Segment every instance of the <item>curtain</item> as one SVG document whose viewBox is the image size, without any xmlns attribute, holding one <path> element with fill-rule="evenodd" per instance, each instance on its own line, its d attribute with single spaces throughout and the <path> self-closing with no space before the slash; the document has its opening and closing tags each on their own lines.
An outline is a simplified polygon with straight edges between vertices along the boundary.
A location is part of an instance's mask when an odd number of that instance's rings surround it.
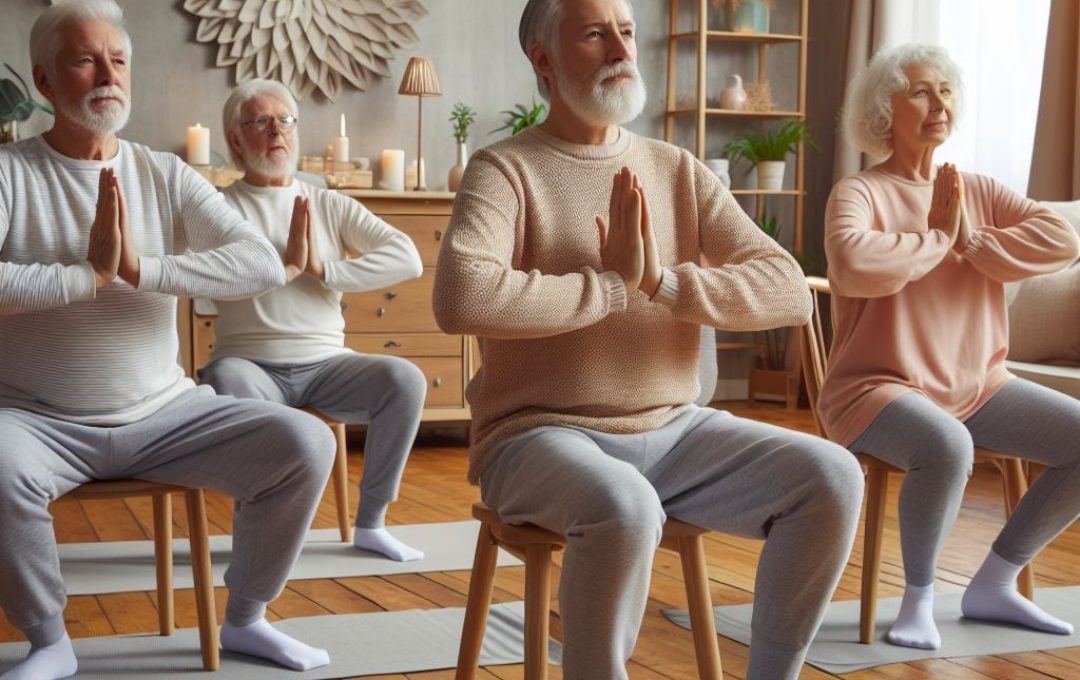
<svg viewBox="0 0 1080 680">
<path fill-rule="evenodd" d="M 1080 134 L 1076 128 L 1080 123 L 1080 4 L 1075 0 L 1053 0 L 1051 7 L 1042 82 L 1042 90 L 1028 192 L 1028 196 L 1041 200 L 1080 200 Z"/>
<path fill-rule="evenodd" d="M 937 42 L 940 32 L 940 0 L 853 0 L 848 31 L 847 73 L 844 88 L 858 72 L 866 66 L 873 55 L 881 49 L 909 42 Z M 834 181 L 864 169 L 866 162 L 858 151 L 844 140 L 842 135 L 837 135 L 834 165 Z"/>
</svg>

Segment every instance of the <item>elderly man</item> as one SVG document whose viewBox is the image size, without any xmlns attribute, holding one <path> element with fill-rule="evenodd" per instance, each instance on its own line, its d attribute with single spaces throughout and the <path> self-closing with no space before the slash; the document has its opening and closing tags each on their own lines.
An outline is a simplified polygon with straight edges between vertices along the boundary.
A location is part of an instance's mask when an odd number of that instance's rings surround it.
<svg viewBox="0 0 1080 680">
<path fill-rule="evenodd" d="M 236 497 L 233 559 L 225 578 L 230 594 L 220 638 L 225 649 L 262 657 L 297 670 L 328 664 L 328 655 L 276 631 L 264 618 L 266 604 L 277 597 L 300 550 L 333 460 L 334 442 L 327 428 L 314 417 L 279 405 L 217 396 L 209 387 L 195 387 L 177 364 L 176 295 L 247 295 L 284 283 L 285 271 L 273 247 L 227 206 L 220 194 L 174 156 L 116 138 L 129 114 L 131 44 L 114 0 L 66 0 L 45 10 L 31 29 L 31 50 L 35 84 L 56 110 L 55 126 L 43 135 L 0 150 L 0 422 L 0 608 L 31 642 L 29 656 L 2 676 L 3 680 L 51 680 L 75 674 L 77 663 L 64 623 L 65 595 L 48 503 L 89 480 L 128 477 L 214 489 Z"/>
<path fill-rule="evenodd" d="M 396 497 L 407 458 L 419 425 L 427 383 L 417 366 L 398 357 L 359 354 L 344 347 L 344 322 L 340 305 L 343 292 L 367 292 L 421 276 L 421 258 L 410 238 L 370 213 L 359 202 L 293 179 L 298 158 L 297 105 L 290 92 L 277 82 L 254 80 L 237 87 L 224 106 L 224 125 L 234 163 L 246 172 L 243 179 L 225 190 L 226 199 L 282 252 L 291 282 L 253 299 L 217 302 L 216 344 L 211 362 L 199 375 L 219 393 L 299 407 L 309 406 L 332 418 L 349 423 L 368 423 L 364 468 L 353 544 L 398 561 L 420 560 L 423 553 L 396 540 L 383 526 L 387 507 Z M 293 272 L 290 260 L 304 263 Z"/>
<path fill-rule="evenodd" d="M 684 150 L 637 136 L 618 126 L 641 112 L 646 95 L 637 69 L 632 9 L 626 0 L 529 0 L 521 20 L 520 39 L 552 108 L 543 125 L 477 153 L 469 164 L 441 254 L 434 299 L 435 314 L 444 331 L 479 335 L 483 364 L 467 391 L 473 411 L 470 480 L 480 483 L 483 499 L 508 522 L 529 522 L 567 536 L 560 594 L 564 636 L 564 676 L 567 680 L 624 679 L 646 603 L 651 562 L 666 514 L 718 531 L 767 538 L 757 574 L 749 680 L 794 680 L 848 555 L 860 507 L 863 475 L 851 454 L 824 440 L 694 406 L 699 325 L 744 331 L 802 324 L 811 310 L 808 290 L 796 262 L 756 227 L 714 175 Z"/>
</svg>

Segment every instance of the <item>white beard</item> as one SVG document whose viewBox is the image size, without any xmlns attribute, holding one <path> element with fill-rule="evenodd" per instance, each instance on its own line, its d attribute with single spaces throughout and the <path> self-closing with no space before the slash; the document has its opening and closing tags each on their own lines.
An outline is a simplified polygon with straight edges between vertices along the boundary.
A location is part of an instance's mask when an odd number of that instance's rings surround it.
<svg viewBox="0 0 1080 680">
<path fill-rule="evenodd" d="M 636 119 L 644 109 L 647 97 L 645 85 L 636 66 L 629 62 L 621 62 L 602 67 L 590 82 L 567 82 L 563 76 L 561 67 L 556 69 L 556 78 L 562 98 L 570 109 L 583 120 L 595 125 L 621 125 Z M 630 79 L 607 83 L 603 81 L 621 75 L 629 75 Z"/>
<path fill-rule="evenodd" d="M 244 148 L 244 162 L 246 169 L 264 177 L 275 179 L 292 176 L 298 164 L 299 158 L 299 148 L 295 147 L 286 153 L 276 152 L 266 155 Z"/>
<path fill-rule="evenodd" d="M 72 107 L 65 101 L 63 107 L 65 114 L 70 118 L 80 127 L 94 134 L 104 135 L 117 133 L 126 126 L 130 116 L 130 100 L 120 88 L 112 86 L 103 86 L 93 90 L 83 97 L 81 101 Z M 109 102 L 100 106 L 96 110 L 91 104 L 92 99 L 106 96 L 119 98 L 121 102 Z"/>
</svg>

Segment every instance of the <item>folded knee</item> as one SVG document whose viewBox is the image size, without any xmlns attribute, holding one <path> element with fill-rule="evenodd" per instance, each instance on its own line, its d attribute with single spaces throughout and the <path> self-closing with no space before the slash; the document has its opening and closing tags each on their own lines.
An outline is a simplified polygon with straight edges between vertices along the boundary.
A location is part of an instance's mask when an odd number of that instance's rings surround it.
<svg viewBox="0 0 1080 680">
<path fill-rule="evenodd" d="M 589 496 L 587 505 L 579 515 L 577 526 L 601 531 L 612 539 L 621 542 L 649 544 L 651 550 L 659 541 L 666 516 L 656 492 L 643 477 L 638 480 L 628 483 L 622 480 L 597 490 Z"/>
</svg>

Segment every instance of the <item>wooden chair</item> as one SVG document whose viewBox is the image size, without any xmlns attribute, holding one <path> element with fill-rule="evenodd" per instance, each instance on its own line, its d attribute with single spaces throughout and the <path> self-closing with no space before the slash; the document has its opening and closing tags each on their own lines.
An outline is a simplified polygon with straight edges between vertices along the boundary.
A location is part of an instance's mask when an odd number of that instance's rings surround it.
<svg viewBox="0 0 1080 680">
<path fill-rule="evenodd" d="M 313 408 L 304 408 L 303 410 L 323 420 L 334 432 L 337 442 L 337 448 L 335 461 L 331 476 L 341 538 L 342 542 L 351 543 L 353 539 L 353 527 L 350 517 L 348 490 L 349 486 L 347 460 L 346 428 L 344 423 L 328 418 Z M 205 364 L 213 350 L 215 341 L 214 328 L 216 315 L 204 314 L 195 311 L 192 316 L 191 345 L 192 379 L 198 381 L 198 369 Z"/>
<path fill-rule="evenodd" d="M 480 502 L 473 504 L 472 513 L 481 523 L 469 589 L 455 680 L 472 680 L 476 677 L 492 594 L 498 547 L 503 548 L 524 561 L 526 583 L 524 644 L 525 680 L 547 680 L 552 553 L 563 548 L 566 542 L 563 536 L 532 525 L 512 525 L 504 523 L 493 509 Z M 664 526 L 662 546 L 680 553 L 687 593 L 699 678 L 703 680 L 722 680 L 721 663 L 705 558 L 703 536 L 708 530 L 669 518 Z"/>
<path fill-rule="evenodd" d="M 218 631 L 212 577 L 204 490 L 132 479 L 89 482 L 78 487 L 62 497 L 60 501 L 83 501 L 151 496 L 153 500 L 155 561 L 157 574 L 157 593 L 160 635 L 170 635 L 175 631 L 174 614 L 172 531 L 172 493 L 183 493 L 186 498 L 200 644 L 204 670 L 217 671 L 220 665 Z"/>
<path fill-rule="evenodd" d="M 857 452 L 856 456 L 866 471 L 866 512 L 861 590 L 860 625 L 860 643 L 871 644 L 874 634 L 888 479 L 889 473 L 904 473 L 900 469 L 867 454 Z M 813 314 L 801 333 L 801 351 L 804 376 L 815 426 L 820 436 L 825 436 L 816 405 L 827 370 L 828 352 L 821 312 L 821 297 L 832 293 L 828 280 L 820 277 L 806 277 L 813 296 Z M 1027 489 L 1027 477 L 1022 460 L 976 446 L 975 463 L 990 463 L 1001 472 L 1006 517 L 1010 516 Z M 1029 564 L 1018 577 L 1018 590 L 1027 598 L 1032 599 L 1034 591 L 1034 576 Z"/>
</svg>

